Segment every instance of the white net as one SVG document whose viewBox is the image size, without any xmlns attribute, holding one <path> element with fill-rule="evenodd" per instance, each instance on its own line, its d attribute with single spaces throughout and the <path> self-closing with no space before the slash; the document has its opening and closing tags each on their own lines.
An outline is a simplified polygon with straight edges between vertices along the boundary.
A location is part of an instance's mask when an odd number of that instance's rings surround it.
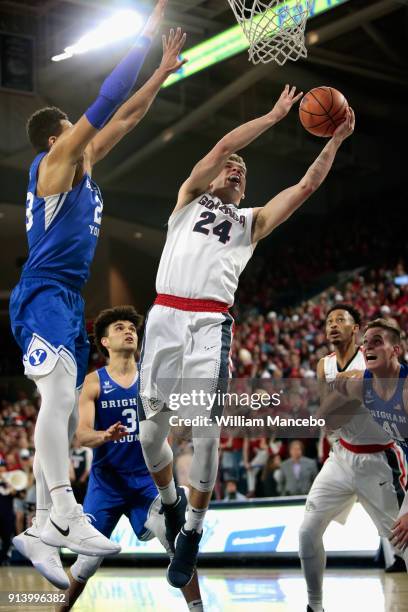
<svg viewBox="0 0 408 612">
<path fill-rule="evenodd" d="M 305 28 L 310 6 L 310 0 L 289 0 L 284 2 L 280 0 L 228 0 L 237 20 L 250 44 L 249 51 L 249 60 L 255 64 L 268 62 L 273 60 L 282 65 L 289 59 L 293 61 L 307 57 L 307 52 L 305 44 Z"/>
</svg>

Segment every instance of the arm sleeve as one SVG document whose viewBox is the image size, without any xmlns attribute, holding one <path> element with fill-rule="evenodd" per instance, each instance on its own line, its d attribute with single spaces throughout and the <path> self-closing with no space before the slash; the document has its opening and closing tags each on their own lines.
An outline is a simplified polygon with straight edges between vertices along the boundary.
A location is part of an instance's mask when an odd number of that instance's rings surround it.
<svg viewBox="0 0 408 612">
<path fill-rule="evenodd" d="M 134 86 L 152 42 L 148 37 L 141 36 L 129 52 L 113 70 L 103 83 L 100 89 L 99 96 L 87 110 L 85 114 L 88 120 L 95 128 L 100 129 L 103 127 L 117 108 L 127 97 Z"/>
</svg>

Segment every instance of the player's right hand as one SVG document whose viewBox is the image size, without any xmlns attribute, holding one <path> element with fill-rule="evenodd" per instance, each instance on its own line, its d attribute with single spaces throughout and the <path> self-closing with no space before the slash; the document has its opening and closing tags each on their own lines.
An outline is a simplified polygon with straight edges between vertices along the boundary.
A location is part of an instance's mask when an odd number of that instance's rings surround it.
<svg viewBox="0 0 408 612">
<path fill-rule="evenodd" d="M 168 0 L 158 0 L 158 1 L 149 18 L 142 32 L 142 35 L 152 39 L 154 38 L 158 31 L 164 16 L 164 11 Z"/>
<path fill-rule="evenodd" d="M 342 141 L 348 137 L 354 132 L 355 124 L 355 115 L 353 109 L 349 106 L 346 111 L 345 118 L 343 122 L 337 127 L 333 135 L 333 137 L 341 140 Z"/>
<path fill-rule="evenodd" d="M 161 70 L 168 75 L 178 71 L 188 60 L 180 57 L 181 52 L 184 46 L 186 39 L 186 35 L 180 27 L 175 30 L 171 29 L 168 36 L 162 35 L 163 49 L 163 55 L 159 70 Z"/>
<path fill-rule="evenodd" d="M 119 440 L 127 435 L 127 428 L 119 421 L 118 421 L 107 429 L 104 433 L 104 442 L 115 441 Z"/>
</svg>

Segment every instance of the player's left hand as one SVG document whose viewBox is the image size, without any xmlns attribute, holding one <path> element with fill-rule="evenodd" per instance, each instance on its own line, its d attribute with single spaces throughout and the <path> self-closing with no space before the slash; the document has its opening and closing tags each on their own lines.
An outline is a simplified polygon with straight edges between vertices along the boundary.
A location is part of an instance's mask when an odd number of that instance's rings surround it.
<svg viewBox="0 0 408 612">
<path fill-rule="evenodd" d="M 164 34 L 162 37 L 163 45 L 163 56 L 159 69 L 164 71 L 168 75 L 180 69 L 188 60 L 179 57 L 186 40 L 186 32 L 185 34 L 179 26 L 176 31 L 171 29 L 167 38 Z"/>
<path fill-rule="evenodd" d="M 163 19 L 164 13 L 168 0 L 158 0 L 158 1 L 149 18 L 142 32 L 142 35 L 151 39 L 155 37 L 159 29 Z"/>
<path fill-rule="evenodd" d="M 399 518 L 394 525 L 391 531 L 393 535 L 389 538 L 392 545 L 399 549 L 404 550 L 408 544 L 408 512 Z"/>
<path fill-rule="evenodd" d="M 287 83 L 284 89 L 275 105 L 272 110 L 272 112 L 277 113 L 280 119 L 284 118 L 289 112 L 294 104 L 302 98 L 303 92 L 296 94 L 296 86 L 290 87 Z"/>
</svg>

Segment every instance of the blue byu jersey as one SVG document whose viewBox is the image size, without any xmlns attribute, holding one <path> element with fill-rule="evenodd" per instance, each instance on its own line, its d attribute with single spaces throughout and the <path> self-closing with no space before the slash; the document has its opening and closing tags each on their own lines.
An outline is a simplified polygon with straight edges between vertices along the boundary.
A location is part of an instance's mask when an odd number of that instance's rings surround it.
<svg viewBox="0 0 408 612">
<path fill-rule="evenodd" d="M 29 248 L 29 256 L 23 270 L 23 275 L 32 276 L 36 273 L 46 273 L 48 277 L 67 282 L 80 289 L 88 279 L 90 265 L 94 255 L 101 224 L 103 204 L 99 188 L 89 175 L 85 174 L 80 182 L 68 192 L 42 197 L 36 196 L 38 167 L 46 152 L 36 156 L 30 168 L 26 208 L 26 226 Z"/>
<path fill-rule="evenodd" d="M 123 387 L 110 377 L 105 367 L 97 371 L 100 383 L 100 396 L 95 402 L 95 430 L 105 430 L 115 423 L 121 421 L 128 431 L 128 435 L 118 441 L 108 442 L 94 449 L 93 467 L 104 468 L 110 468 L 118 472 L 135 472 L 141 476 L 149 474 L 145 463 L 139 438 L 139 423 L 137 413 L 137 399 L 139 388 L 138 379 L 128 388 Z"/>
<path fill-rule="evenodd" d="M 373 386 L 373 375 L 369 370 L 365 370 L 364 375 L 364 403 L 367 408 L 376 422 L 400 445 L 408 460 L 408 415 L 404 406 L 403 395 L 404 384 L 408 375 L 408 366 L 401 363 L 399 378 L 394 394 L 388 401 L 381 399 L 377 394 Z"/>
</svg>

